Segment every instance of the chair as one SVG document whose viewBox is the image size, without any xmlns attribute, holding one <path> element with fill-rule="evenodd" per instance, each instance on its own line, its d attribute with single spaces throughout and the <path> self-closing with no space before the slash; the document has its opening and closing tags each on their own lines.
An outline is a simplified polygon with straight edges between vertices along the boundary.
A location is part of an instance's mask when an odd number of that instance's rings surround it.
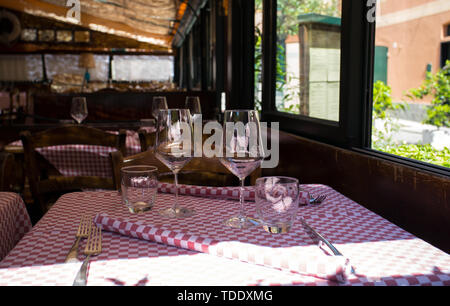
<svg viewBox="0 0 450 306">
<path fill-rule="evenodd" d="M 13 182 L 12 178 L 14 177 L 13 172 L 14 174 L 14 155 L 10 153 L 0 152 L 0 191 L 12 191 L 13 189 L 12 184 L 13 186 Z"/>
<path fill-rule="evenodd" d="M 179 184 L 206 186 L 239 186 L 239 180 L 229 170 L 225 168 L 217 158 L 193 157 L 178 174 L 178 180 Z M 159 181 L 173 183 L 173 173 L 162 162 L 157 159 L 152 150 L 147 151 L 139 153 L 135 155 L 124 158 L 122 153 L 118 151 L 111 153 L 113 168 L 115 186 L 119 190 L 120 186 L 121 176 L 120 169 L 125 166 L 140 165 L 152 165 L 158 167 L 159 177 Z M 259 168 L 250 175 L 250 184 L 254 185 L 257 177 L 261 176 L 261 169 Z"/>
<path fill-rule="evenodd" d="M 145 130 L 142 130 L 142 129 L 138 131 L 139 138 L 141 150 L 141 152 L 143 152 L 147 151 L 149 147 L 153 147 L 155 143 L 156 138 L 156 134 L 155 132 L 151 133 L 149 133 Z"/>
<path fill-rule="evenodd" d="M 126 138 L 126 132 L 121 130 L 118 135 L 110 133 L 97 129 L 84 126 L 74 126 L 70 125 L 47 130 L 33 134 L 28 131 L 21 132 L 20 136 L 23 144 L 25 164 L 26 168 L 25 171 L 29 182 L 31 193 L 34 199 L 35 203 L 39 204 L 42 214 L 48 210 L 50 204 L 56 200 L 61 194 L 84 189 L 114 189 L 114 182 L 112 178 L 108 178 L 95 176 L 63 176 L 54 168 L 48 167 L 48 163 L 44 166 L 43 157 L 35 150 L 38 148 L 63 145 L 70 145 L 74 144 L 113 147 L 124 153 L 126 148 L 125 144 Z"/>
</svg>

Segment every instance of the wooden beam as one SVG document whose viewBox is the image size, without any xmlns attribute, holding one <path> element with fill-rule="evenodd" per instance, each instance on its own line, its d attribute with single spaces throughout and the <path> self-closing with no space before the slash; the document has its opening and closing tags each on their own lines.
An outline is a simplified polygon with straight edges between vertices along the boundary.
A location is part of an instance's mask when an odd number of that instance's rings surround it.
<svg viewBox="0 0 450 306">
<path fill-rule="evenodd" d="M 69 7 L 63 7 L 37 0 L 2 0 L 0 6 L 10 9 L 37 16 L 49 18 L 73 24 L 79 25 L 92 30 L 101 32 L 125 37 L 140 41 L 164 47 L 170 49 L 170 44 L 173 36 L 167 35 L 155 34 L 131 27 L 125 24 L 111 20 L 93 16 L 82 12 L 80 22 L 73 18 L 66 17 Z"/>
</svg>

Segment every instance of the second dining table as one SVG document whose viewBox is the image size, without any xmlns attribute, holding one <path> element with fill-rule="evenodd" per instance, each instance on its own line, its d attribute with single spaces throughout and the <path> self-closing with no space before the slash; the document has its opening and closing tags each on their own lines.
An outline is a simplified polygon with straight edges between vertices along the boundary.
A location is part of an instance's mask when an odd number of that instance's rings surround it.
<svg viewBox="0 0 450 306">
<path fill-rule="evenodd" d="M 303 190 L 311 194 L 324 194 L 328 197 L 319 205 L 308 205 L 300 207 L 297 218 L 303 217 L 309 224 L 332 242 L 355 271 L 342 278 L 335 277 L 344 271 L 336 268 L 336 257 L 312 240 L 297 219 L 289 233 L 273 234 L 265 232 L 260 225 L 245 229 L 227 228 L 222 222 L 238 210 L 238 202 L 232 198 L 236 193 L 234 187 L 211 188 L 195 186 L 180 186 L 180 199 L 185 207 L 194 208 L 196 215 L 185 218 L 173 219 L 160 216 L 158 210 L 170 207 L 174 201 L 173 188 L 160 185 L 157 201 L 153 209 L 143 214 L 131 214 L 122 203 L 120 194 L 116 191 L 97 191 L 72 193 L 62 196 L 49 211 L 19 243 L 0 264 L 0 285 L 71 285 L 82 262 L 64 263 L 65 258 L 73 243 L 80 219 L 84 215 L 89 215 L 96 224 L 103 227 L 102 252 L 97 256 L 93 256 L 89 265 L 87 285 L 384 285 L 450 285 L 450 256 L 370 211 L 329 187 L 324 185 L 302 185 Z M 250 191 L 245 210 L 249 216 L 257 217 Z M 84 259 L 83 251 L 86 241 L 80 243 L 79 261 Z"/>
</svg>

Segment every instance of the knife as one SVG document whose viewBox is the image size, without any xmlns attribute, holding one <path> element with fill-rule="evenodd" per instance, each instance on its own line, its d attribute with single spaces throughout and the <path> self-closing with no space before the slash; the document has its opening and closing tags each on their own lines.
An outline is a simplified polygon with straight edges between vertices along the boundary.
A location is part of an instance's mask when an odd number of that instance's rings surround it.
<svg viewBox="0 0 450 306">
<path fill-rule="evenodd" d="M 343 256 L 332 244 L 319 233 L 307 223 L 304 219 L 305 218 L 300 218 L 300 220 L 307 233 L 309 234 L 313 241 L 321 241 L 332 251 L 335 256 Z M 353 274 L 355 274 L 355 270 L 354 270 L 353 266 L 350 266 L 352 275 Z"/>
<path fill-rule="evenodd" d="M 343 256 L 331 243 L 320 234 L 316 231 L 309 225 L 308 225 L 304 219 L 305 218 L 300 218 L 302 224 L 306 231 L 314 241 L 318 242 L 318 240 L 319 240 L 326 244 L 333 253 L 337 256 Z"/>
</svg>

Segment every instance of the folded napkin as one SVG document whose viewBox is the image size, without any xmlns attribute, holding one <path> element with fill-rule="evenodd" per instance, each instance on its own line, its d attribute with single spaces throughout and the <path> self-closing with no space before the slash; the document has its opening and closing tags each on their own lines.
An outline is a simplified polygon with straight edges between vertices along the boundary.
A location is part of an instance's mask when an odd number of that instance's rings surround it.
<svg viewBox="0 0 450 306">
<path fill-rule="evenodd" d="M 219 198 L 224 199 L 230 199 L 239 200 L 240 194 L 240 187 L 215 187 L 205 186 L 183 185 L 178 185 L 178 190 L 179 194 L 184 195 L 207 197 Z M 163 183 L 159 182 L 158 185 L 158 191 L 162 193 L 175 193 L 175 185 L 170 183 Z M 244 200 L 249 201 L 255 201 L 255 190 L 254 186 L 245 186 L 244 189 Z M 309 204 L 310 197 L 308 192 L 304 191 L 299 191 L 299 205 L 304 205 Z"/>
<path fill-rule="evenodd" d="M 146 224 L 137 223 L 126 219 L 115 218 L 101 212 L 94 217 L 94 223 L 99 227 L 104 230 L 118 233 L 123 235 L 155 242 L 226 258 L 235 259 L 245 262 L 276 268 L 313 276 L 342 283 L 346 282 L 350 267 L 347 259 L 342 256 L 328 256 L 322 252 L 318 247 L 310 248 L 302 253 L 302 249 L 308 247 L 290 248 L 274 248 L 236 241 L 221 241 L 210 238 L 195 235 L 187 233 L 182 233 Z"/>
</svg>

